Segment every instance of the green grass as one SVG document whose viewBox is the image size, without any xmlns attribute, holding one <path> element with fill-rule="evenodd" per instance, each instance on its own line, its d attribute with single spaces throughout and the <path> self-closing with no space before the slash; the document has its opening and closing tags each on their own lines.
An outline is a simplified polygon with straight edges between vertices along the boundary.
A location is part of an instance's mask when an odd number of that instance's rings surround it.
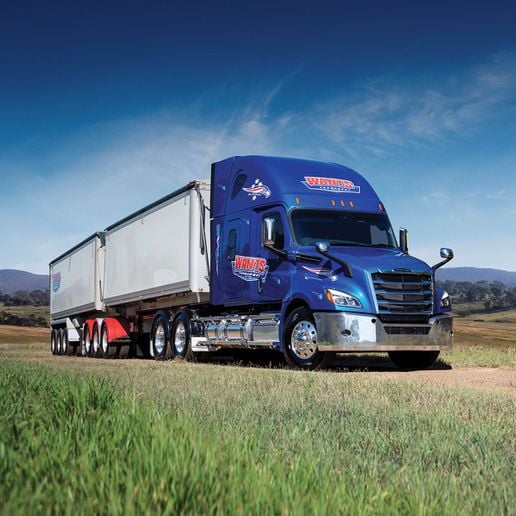
<svg viewBox="0 0 516 516">
<path fill-rule="evenodd" d="M 80 372 L 64 373 L 9 361 L 0 363 L 0 512 L 4 514 L 41 513 L 150 513 L 353 514 L 416 514 L 510 513 L 514 507 L 514 398 L 508 395 L 433 387 L 409 382 L 380 381 L 362 376 L 170 363 L 146 363 L 144 367 L 120 369 L 88 376 Z"/>
<path fill-rule="evenodd" d="M 43 317 L 49 319 L 50 312 L 49 311 L 49 306 L 31 306 L 33 305 L 25 306 L 5 306 L 0 303 L 0 311 L 8 312 L 16 315 L 23 316 L 30 316 Z"/>
<path fill-rule="evenodd" d="M 459 345 L 454 346 L 451 350 L 442 352 L 439 359 L 441 363 L 448 364 L 452 366 L 471 367 L 516 367 L 516 346 L 510 346 L 504 347 L 484 345 Z"/>
</svg>

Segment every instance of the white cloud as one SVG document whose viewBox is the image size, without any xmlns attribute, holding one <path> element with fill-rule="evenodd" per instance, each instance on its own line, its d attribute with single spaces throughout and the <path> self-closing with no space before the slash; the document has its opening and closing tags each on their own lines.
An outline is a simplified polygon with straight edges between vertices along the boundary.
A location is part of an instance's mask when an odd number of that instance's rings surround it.
<svg viewBox="0 0 516 516">
<path fill-rule="evenodd" d="M 399 150 L 405 151 L 441 142 L 450 137 L 456 137 L 475 130 L 495 113 L 496 108 L 516 99 L 516 57 L 512 54 L 498 56 L 488 63 L 443 79 L 440 83 L 425 86 L 375 85 L 351 96 L 347 95 L 319 105 L 317 111 L 312 114 L 313 123 L 348 154 L 353 155 L 365 148 L 379 156 Z"/>
<path fill-rule="evenodd" d="M 295 70 L 262 95 L 231 113 L 222 121 L 214 122 L 203 116 L 203 110 L 210 110 L 206 99 L 191 108 L 165 112 L 139 119 L 116 120 L 84 129 L 60 144 L 52 155 L 30 162 L 0 163 L 0 171 L 5 189 L 9 191 L 0 206 L 0 220 L 4 221 L 3 244 L 0 248 L 0 266 L 11 267 L 17 264 L 35 272 L 44 272 L 49 260 L 92 232 L 105 227 L 117 219 L 196 178 L 208 177 L 211 163 L 231 155 L 246 154 L 292 155 L 347 163 L 351 160 L 364 162 L 364 156 L 376 158 L 398 153 L 413 154 L 469 132 L 491 117 L 496 109 L 516 99 L 516 61 L 513 56 L 499 56 L 491 62 L 445 80 L 419 88 L 415 86 L 369 86 L 345 96 L 309 106 L 302 111 L 285 110 L 271 115 L 273 102 L 300 70 Z M 454 192 L 452 200 L 445 189 L 435 189 L 419 197 L 428 205 L 451 208 L 445 212 L 459 227 L 466 220 L 478 216 L 473 199 L 465 199 L 465 192 Z M 501 201 L 507 192 L 495 190 L 490 196 Z"/>
</svg>

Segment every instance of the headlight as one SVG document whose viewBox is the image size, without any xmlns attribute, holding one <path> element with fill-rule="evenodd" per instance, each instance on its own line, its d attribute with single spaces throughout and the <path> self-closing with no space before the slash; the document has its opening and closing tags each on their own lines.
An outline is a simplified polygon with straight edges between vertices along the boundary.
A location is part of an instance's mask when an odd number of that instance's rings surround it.
<svg viewBox="0 0 516 516">
<path fill-rule="evenodd" d="M 451 305 L 451 301 L 449 295 L 446 291 L 443 291 L 443 294 L 441 298 L 440 304 L 440 308 L 449 308 Z"/>
<path fill-rule="evenodd" d="M 336 306 L 346 306 L 351 307 L 358 308 L 362 307 L 360 301 L 355 297 L 347 293 L 340 291 L 332 289 L 326 289 L 326 296 L 329 301 Z"/>
</svg>

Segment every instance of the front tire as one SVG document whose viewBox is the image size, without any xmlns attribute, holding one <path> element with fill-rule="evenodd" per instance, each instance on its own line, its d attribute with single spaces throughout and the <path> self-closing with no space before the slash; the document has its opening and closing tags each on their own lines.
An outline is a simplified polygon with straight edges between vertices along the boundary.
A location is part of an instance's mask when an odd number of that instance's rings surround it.
<svg viewBox="0 0 516 516">
<path fill-rule="evenodd" d="M 313 370 L 322 368 L 327 366 L 331 359 L 332 353 L 318 351 L 317 343 L 317 332 L 314 319 L 310 309 L 301 307 L 294 310 L 287 318 L 285 326 L 283 349 L 284 358 L 289 366 L 294 368 L 306 370 Z"/>
<path fill-rule="evenodd" d="M 398 367 L 403 370 L 418 370 L 427 368 L 434 364 L 438 357 L 440 352 L 438 351 L 395 351 L 389 352 L 389 356 L 392 362 Z"/>
</svg>

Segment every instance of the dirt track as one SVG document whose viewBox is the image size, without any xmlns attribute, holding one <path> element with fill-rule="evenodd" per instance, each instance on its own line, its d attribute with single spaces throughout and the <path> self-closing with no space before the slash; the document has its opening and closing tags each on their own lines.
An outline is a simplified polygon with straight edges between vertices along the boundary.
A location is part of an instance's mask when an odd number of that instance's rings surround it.
<svg viewBox="0 0 516 516">
<path fill-rule="evenodd" d="M 458 367 L 447 370 L 429 370 L 409 372 L 393 371 L 372 372 L 371 374 L 377 375 L 383 378 L 404 378 L 408 380 L 419 380 L 425 383 L 434 383 L 447 386 L 461 386 L 479 389 L 496 390 L 501 390 L 516 396 L 516 370 L 504 367 L 498 368 L 470 367 Z"/>
</svg>

